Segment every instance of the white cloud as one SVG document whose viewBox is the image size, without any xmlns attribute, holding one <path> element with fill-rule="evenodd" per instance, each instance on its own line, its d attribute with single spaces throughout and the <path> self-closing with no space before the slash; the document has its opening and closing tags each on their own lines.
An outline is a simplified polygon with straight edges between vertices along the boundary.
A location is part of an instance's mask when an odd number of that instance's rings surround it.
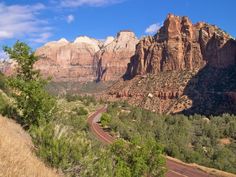
<svg viewBox="0 0 236 177">
<path fill-rule="evenodd" d="M 52 33 L 48 32 L 44 32 L 46 33 L 42 33 L 38 35 L 36 36 L 38 37 L 32 38 L 29 40 L 35 43 L 45 43 L 49 40 L 47 39 L 52 36 Z"/>
<path fill-rule="evenodd" d="M 75 19 L 75 17 L 74 16 L 70 14 L 71 15 L 68 15 L 66 19 L 67 21 L 67 23 L 72 23 Z"/>
<path fill-rule="evenodd" d="M 84 5 L 93 6 L 101 6 L 111 4 L 118 3 L 122 1 L 123 0 L 60 0 L 60 3 L 62 7 L 79 7 Z"/>
<path fill-rule="evenodd" d="M 162 24 L 160 23 L 156 23 L 151 25 L 145 30 L 145 33 L 149 34 L 153 34 L 157 33 L 160 28 L 161 28 Z"/>
<path fill-rule="evenodd" d="M 6 39 L 11 38 L 15 35 L 11 32 L 5 31 L 4 30 L 0 30 L 0 39 Z"/>
<path fill-rule="evenodd" d="M 40 11 L 46 8 L 44 5 L 40 3 L 32 5 L 7 5 L 3 3 L 0 3 L 0 40 L 7 39 L 18 39 L 26 37 L 30 37 L 34 36 L 36 37 L 42 35 L 42 33 L 46 33 L 50 31 L 50 27 L 48 26 L 47 21 L 39 19 L 38 15 L 40 14 Z"/>
</svg>

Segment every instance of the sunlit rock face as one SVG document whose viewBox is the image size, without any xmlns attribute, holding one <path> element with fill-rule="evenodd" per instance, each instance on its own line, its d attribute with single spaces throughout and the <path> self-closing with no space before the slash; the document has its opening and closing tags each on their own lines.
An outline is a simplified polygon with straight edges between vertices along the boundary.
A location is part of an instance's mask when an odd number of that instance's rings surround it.
<svg viewBox="0 0 236 177">
<path fill-rule="evenodd" d="M 140 75 L 148 73 L 156 74 L 163 71 L 174 71 L 193 70 L 201 68 L 207 63 L 214 67 L 225 68 L 231 65 L 235 64 L 235 58 L 236 52 L 235 41 L 231 37 L 216 26 L 201 22 L 194 24 L 190 21 L 188 17 L 181 17 L 169 14 L 166 19 L 163 26 L 155 36 L 149 36 L 144 38 L 138 43 L 136 53 L 129 66 L 127 73 L 127 77 L 133 78 L 136 75 Z"/>
<path fill-rule="evenodd" d="M 40 60 L 35 64 L 35 68 L 40 70 L 42 74 L 46 77 L 52 77 L 52 81 L 61 81 L 66 82 L 68 81 L 83 82 L 95 80 L 96 72 L 94 64 L 94 55 L 99 49 L 99 41 L 85 37 L 79 37 L 72 43 L 71 43 L 64 39 L 57 41 L 48 43 L 42 47 L 36 50 L 36 55 L 40 57 Z"/>
<path fill-rule="evenodd" d="M 127 101 L 132 105 L 136 105 L 160 113 L 181 113 L 188 114 L 219 115 L 223 113 L 236 113 L 235 97 L 236 93 L 236 40 L 217 26 L 201 22 L 194 24 L 190 21 L 188 17 L 181 17 L 169 14 L 164 23 L 156 35 L 142 38 L 139 42 L 136 47 L 135 55 L 131 59 L 124 77 L 110 87 L 102 97 L 106 100 L 114 101 L 123 100 Z"/>
<path fill-rule="evenodd" d="M 36 55 L 41 59 L 35 64 L 35 68 L 40 70 L 44 77 L 52 77 L 52 80 L 56 82 L 78 82 L 101 81 L 99 80 L 108 81 L 112 81 L 117 79 L 122 76 L 125 72 L 127 68 L 127 64 L 129 63 L 131 56 L 133 56 L 135 52 L 135 45 L 137 44 L 138 40 L 133 32 L 127 31 L 122 31 L 118 33 L 117 38 L 111 37 L 107 37 L 107 39 L 103 41 L 100 41 L 86 36 L 82 36 L 75 39 L 76 40 L 72 43 L 64 39 L 57 41 L 50 42 L 41 47 L 36 50 Z"/>
<path fill-rule="evenodd" d="M 97 53 L 95 58 L 97 59 L 98 65 L 97 76 L 98 80 L 107 81 L 116 80 L 123 76 L 127 68 L 127 64 L 129 63 L 131 58 L 135 53 L 135 49 L 136 45 L 138 42 L 138 40 L 134 33 L 129 31 L 122 31 L 118 33 L 116 38 L 112 40 L 110 39 L 105 40 L 110 42 L 109 43 L 109 44 L 104 45 L 104 47 Z"/>
</svg>

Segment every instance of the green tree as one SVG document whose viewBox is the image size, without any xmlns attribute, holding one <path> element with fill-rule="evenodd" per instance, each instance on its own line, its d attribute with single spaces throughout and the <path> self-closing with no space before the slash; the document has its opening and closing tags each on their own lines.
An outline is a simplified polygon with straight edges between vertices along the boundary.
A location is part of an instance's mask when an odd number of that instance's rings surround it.
<svg viewBox="0 0 236 177">
<path fill-rule="evenodd" d="M 162 155 L 162 148 L 153 140 L 148 138 L 147 140 L 141 142 L 140 140 L 133 141 L 129 142 L 126 142 L 122 140 L 120 140 L 113 144 L 111 150 L 113 157 L 113 164 L 115 165 L 114 170 L 115 174 L 113 175 L 118 177 L 123 176 L 130 176 L 134 177 L 141 176 L 163 176 L 165 172 L 165 161 L 163 156 Z"/>
<path fill-rule="evenodd" d="M 101 123 L 103 127 L 104 125 L 104 127 L 108 125 L 111 121 L 111 116 L 109 114 L 105 113 L 103 113 L 101 117 Z"/>
<path fill-rule="evenodd" d="M 12 95 L 16 101 L 16 105 L 20 112 L 21 116 L 20 123 L 22 123 L 24 127 L 29 128 L 33 124 L 38 126 L 42 122 L 49 121 L 52 115 L 52 111 L 55 106 L 55 100 L 45 91 L 45 87 L 47 83 L 47 80 L 42 79 L 38 71 L 33 68 L 34 64 L 38 59 L 34 54 L 34 53 L 28 45 L 22 42 L 17 41 L 12 48 L 4 46 L 4 51 L 9 54 L 10 58 L 17 62 L 16 73 L 8 79 L 8 84 L 10 87 Z"/>
<path fill-rule="evenodd" d="M 88 113 L 88 111 L 83 107 L 81 107 L 77 108 L 77 107 L 74 109 L 72 110 L 75 111 L 78 116 L 81 116 L 89 114 Z"/>
</svg>

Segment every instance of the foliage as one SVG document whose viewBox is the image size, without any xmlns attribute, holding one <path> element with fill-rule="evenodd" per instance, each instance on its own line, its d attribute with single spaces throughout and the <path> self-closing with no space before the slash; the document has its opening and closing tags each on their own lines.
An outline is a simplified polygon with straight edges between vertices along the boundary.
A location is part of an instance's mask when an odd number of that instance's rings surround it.
<svg viewBox="0 0 236 177">
<path fill-rule="evenodd" d="M 94 97 L 92 96 L 85 96 L 75 95 L 67 94 L 65 97 L 68 102 L 78 101 L 78 100 L 83 102 L 86 106 L 89 106 L 91 104 L 96 104 L 96 101 Z"/>
<path fill-rule="evenodd" d="M 126 140 L 131 141 L 135 138 L 144 140 L 151 137 L 164 146 L 164 152 L 168 155 L 182 160 L 191 163 L 195 162 L 196 163 L 226 171 L 236 173 L 236 159 L 234 158 L 236 155 L 236 143 L 235 139 L 236 127 L 236 116 L 227 114 L 220 116 L 207 118 L 199 115 L 196 115 L 188 117 L 183 115 L 161 115 L 139 108 L 129 107 L 129 111 L 125 112 L 123 110 L 123 103 L 116 103 L 109 105 L 108 112 L 112 117 L 111 121 L 108 125 L 110 129 Z M 219 141 L 222 139 L 228 139 L 231 144 L 223 144 Z"/>
<path fill-rule="evenodd" d="M 76 110 L 81 108 L 85 108 L 85 102 L 80 101 L 76 101 L 72 104 L 71 102 L 67 102 L 68 106 L 57 106 L 59 108 L 54 115 L 54 119 L 49 123 L 43 123 L 39 126 L 33 126 L 30 130 L 34 143 L 37 148 L 37 154 L 53 167 L 60 168 L 65 174 L 70 176 L 97 177 L 108 177 L 112 176 L 116 177 L 125 176 L 147 176 L 148 174 L 151 176 L 162 176 L 166 170 L 164 169 L 165 162 L 161 154 L 163 150 L 162 147 L 153 140 L 147 138 L 144 142 L 139 139 L 134 139 L 129 142 L 121 140 L 110 146 L 105 146 L 97 142 L 86 127 L 87 125 L 87 116 L 83 115 L 75 114 Z M 89 112 L 95 107 L 86 107 Z"/>
<path fill-rule="evenodd" d="M 20 111 L 22 115 L 21 114 L 21 119 L 20 123 L 21 123 L 26 127 L 30 127 L 31 125 L 35 125 L 39 126 L 40 121 L 47 121 L 51 118 L 52 110 L 55 104 L 54 100 L 44 89 L 47 83 L 45 80 L 40 77 L 39 72 L 33 69 L 33 65 L 38 59 L 34 54 L 28 45 L 22 42 L 17 41 L 12 48 L 4 47 L 4 51 L 9 54 L 10 58 L 17 62 L 17 70 L 16 75 L 9 78 L 8 80 L 8 84 L 11 88 L 12 96 L 15 98 L 17 107 Z"/>
<path fill-rule="evenodd" d="M 56 129 L 56 126 L 51 123 L 49 124 L 42 125 L 39 127 L 32 127 L 30 131 L 33 138 L 34 142 L 37 146 L 38 150 L 37 152 L 39 156 L 52 166 L 55 167 L 59 168 L 63 170 L 68 170 L 72 167 L 75 167 L 80 166 L 80 160 L 84 157 L 86 153 L 90 148 L 90 142 L 86 140 L 86 135 L 82 132 L 77 132 L 69 136 L 64 133 L 63 132 L 63 127 L 61 130 L 60 128 Z"/>
<path fill-rule="evenodd" d="M 6 83 L 5 85 L 6 80 L 5 76 L 0 72 L 0 88 L 1 90 L 5 90 L 6 88 Z"/>
<path fill-rule="evenodd" d="M 87 115 L 88 113 L 88 112 L 84 107 L 81 107 L 73 109 L 74 113 L 75 111 L 77 115 L 80 116 Z"/>
<path fill-rule="evenodd" d="M 132 141 L 134 142 L 128 142 L 123 140 L 119 140 L 109 147 L 102 150 L 97 150 L 98 153 L 96 154 L 97 158 L 92 160 L 94 162 L 87 162 L 87 170 L 82 171 L 81 175 L 85 177 L 95 176 L 96 177 L 108 177 L 112 176 L 117 177 L 125 177 L 148 176 L 156 176 L 160 177 L 164 175 L 165 171 L 166 171 L 164 167 L 165 163 L 164 157 L 162 155 L 162 149 L 156 142 L 149 139 L 149 140 L 144 143 L 138 142 Z"/>
<path fill-rule="evenodd" d="M 105 113 L 103 113 L 101 117 L 101 123 L 103 127 L 107 126 L 111 121 L 111 116 L 109 114 Z"/>
<path fill-rule="evenodd" d="M 140 176 L 163 176 L 165 171 L 164 167 L 165 163 L 164 157 L 162 155 L 162 148 L 158 145 L 156 141 L 149 139 L 147 139 L 147 140 L 143 142 L 137 141 L 132 141 L 128 143 L 122 140 L 117 141 L 116 143 L 112 145 L 112 151 L 111 149 L 113 160 L 113 164 L 117 167 L 114 171 L 114 176 L 118 177 L 129 176 L 133 177 Z"/>
</svg>

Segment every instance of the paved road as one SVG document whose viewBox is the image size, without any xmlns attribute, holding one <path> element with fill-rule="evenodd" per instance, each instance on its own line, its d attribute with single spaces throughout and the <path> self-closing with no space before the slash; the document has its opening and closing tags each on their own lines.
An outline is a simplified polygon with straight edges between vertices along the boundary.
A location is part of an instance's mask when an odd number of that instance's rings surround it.
<svg viewBox="0 0 236 177">
<path fill-rule="evenodd" d="M 195 167 L 190 166 L 168 159 L 167 158 L 166 164 L 167 162 L 168 171 L 166 175 L 166 177 L 215 177 L 200 170 Z M 102 129 L 98 123 L 102 113 L 105 112 L 106 112 L 106 107 L 104 107 L 100 109 L 96 111 L 96 112 L 89 116 L 88 121 L 90 128 L 90 129 L 97 138 L 102 142 L 106 144 L 111 144 L 113 141 L 114 143 L 115 138 L 111 136 L 108 132 L 106 132 Z"/>
</svg>

